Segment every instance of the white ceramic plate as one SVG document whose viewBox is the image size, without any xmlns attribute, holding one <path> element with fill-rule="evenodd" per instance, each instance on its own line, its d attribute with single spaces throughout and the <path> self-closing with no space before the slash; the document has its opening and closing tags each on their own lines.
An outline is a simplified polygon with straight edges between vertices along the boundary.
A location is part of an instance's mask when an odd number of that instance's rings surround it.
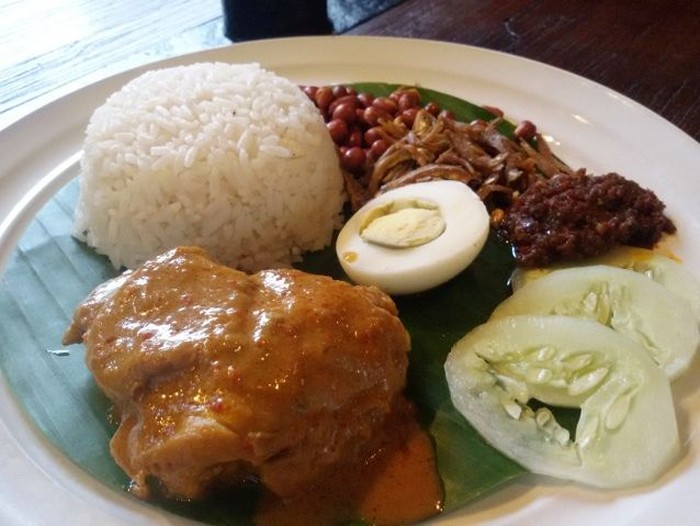
<svg viewBox="0 0 700 526">
<path fill-rule="evenodd" d="M 653 189 L 666 203 L 680 230 L 671 247 L 697 275 L 700 270 L 700 214 L 695 200 L 700 193 L 700 145 L 677 128 L 640 105 L 600 85 L 552 67 L 497 52 L 446 43 L 375 37 L 311 37 L 251 42 L 158 62 L 158 66 L 204 61 L 257 62 L 301 84 L 320 84 L 363 81 L 383 81 L 424 85 L 481 104 L 500 106 L 512 120 L 529 118 L 548 136 L 554 150 L 574 167 L 584 166 L 594 173 L 616 171 Z M 697 489 L 700 485 L 700 455 L 697 435 L 700 430 L 700 394 L 696 386 L 700 371 L 697 359 L 693 369 L 673 387 L 685 450 L 682 460 L 656 486 L 627 492 L 600 492 L 528 477 L 458 513 L 438 519 L 441 524 L 486 523 L 496 525 L 526 524 L 553 525 L 616 524 L 655 525 L 666 521 L 677 526 L 697 523 Z M 34 429 L 14 403 L 8 388 L 0 377 L 0 525 L 52 524 L 58 516 L 74 525 L 179 524 L 184 520 L 136 503 L 94 481 L 59 454 Z M 73 177 L 85 126 L 92 111 L 125 82 L 145 70 L 140 68 L 96 83 L 57 100 L 0 132 L 0 266 L 5 264 L 24 228 L 41 206 L 64 182 Z"/>
</svg>

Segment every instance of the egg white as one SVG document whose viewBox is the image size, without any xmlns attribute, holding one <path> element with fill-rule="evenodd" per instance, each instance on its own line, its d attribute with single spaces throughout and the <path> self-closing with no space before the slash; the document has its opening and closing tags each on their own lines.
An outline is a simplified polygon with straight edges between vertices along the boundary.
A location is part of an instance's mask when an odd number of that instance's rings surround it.
<svg viewBox="0 0 700 526">
<path fill-rule="evenodd" d="M 336 242 L 336 253 L 342 267 L 350 279 L 358 284 L 375 286 L 390 294 L 399 295 L 421 292 L 437 286 L 449 280 L 461 272 L 478 256 L 486 241 L 489 231 L 489 215 L 482 201 L 466 184 L 455 181 L 441 180 L 413 184 L 392 190 L 373 198 L 354 214 L 341 230 Z M 419 246 L 400 248 L 387 247 L 365 241 L 359 234 L 367 213 L 385 202 L 406 199 L 427 200 L 437 205 L 445 222 L 445 231 L 433 240 Z"/>
</svg>

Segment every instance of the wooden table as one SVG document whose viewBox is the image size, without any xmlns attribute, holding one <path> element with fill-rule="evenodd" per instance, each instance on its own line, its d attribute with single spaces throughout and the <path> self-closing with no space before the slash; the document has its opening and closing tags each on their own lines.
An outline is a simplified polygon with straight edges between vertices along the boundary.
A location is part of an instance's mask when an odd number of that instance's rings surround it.
<svg viewBox="0 0 700 526">
<path fill-rule="evenodd" d="M 642 2 L 631 0 L 614 0 L 595 2 L 587 0 L 540 0 L 536 1 L 512 0 L 485 1 L 477 0 L 408 0 L 394 8 L 350 30 L 348 34 L 365 34 L 428 38 L 461 43 L 498 50 L 543 62 L 575 73 L 600 83 L 639 102 L 678 126 L 696 140 L 700 140 L 700 2 L 681 0 L 650 0 Z"/>
<path fill-rule="evenodd" d="M 353 35 L 381 35 L 436 39 L 494 49 L 544 62 L 594 80 L 637 101 L 674 123 L 696 140 L 700 140 L 700 2 L 683 0 L 614 0 L 594 3 L 587 0 L 491 0 L 397 0 L 373 3 L 388 9 L 359 22 L 348 0 L 329 0 L 330 12 L 335 18 L 336 32 Z M 43 9 L 41 15 L 32 0 L 0 0 L 0 129 L 50 99 L 97 78 L 160 58 L 226 44 L 221 0 L 125 0 L 116 4 L 110 0 L 65 0 Z"/>
</svg>

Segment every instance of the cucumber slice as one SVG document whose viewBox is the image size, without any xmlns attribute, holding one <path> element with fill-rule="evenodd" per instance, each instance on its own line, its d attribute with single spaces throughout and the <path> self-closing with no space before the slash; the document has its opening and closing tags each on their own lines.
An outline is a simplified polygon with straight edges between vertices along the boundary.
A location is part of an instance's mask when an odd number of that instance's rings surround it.
<svg viewBox="0 0 700 526">
<path fill-rule="evenodd" d="M 556 314 L 593 319 L 640 343 L 670 378 L 675 379 L 687 369 L 700 342 L 698 324 L 686 301 L 652 280 L 636 272 L 603 265 L 556 270 L 541 278 L 530 282 L 499 305 L 492 314 L 492 319 L 519 314 Z"/>
<path fill-rule="evenodd" d="M 679 455 L 680 447 L 673 403 L 668 379 L 637 343 L 596 322 L 564 316 L 512 316 L 494 320 L 475 328 L 453 346 L 445 363 L 446 378 L 454 405 L 488 443 L 532 472 L 575 481 L 602 488 L 632 487 L 652 482 L 662 474 Z M 549 408 L 532 409 L 526 404 L 533 398 L 551 406 L 580 407 L 581 411 L 574 438 L 558 423 Z"/>
<path fill-rule="evenodd" d="M 511 277 L 511 286 L 515 292 L 529 282 L 542 277 L 556 270 L 581 266 L 604 265 L 635 271 L 650 278 L 687 301 L 698 323 L 700 323 L 700 281 L 683 266 L 680 262 L 650 250 L 636 247 L 623 246 L 615 249 L 604 255 L 586 260 L 576 264 L 554 267 L 529 269 L 517 268 Z"/>
</svg>

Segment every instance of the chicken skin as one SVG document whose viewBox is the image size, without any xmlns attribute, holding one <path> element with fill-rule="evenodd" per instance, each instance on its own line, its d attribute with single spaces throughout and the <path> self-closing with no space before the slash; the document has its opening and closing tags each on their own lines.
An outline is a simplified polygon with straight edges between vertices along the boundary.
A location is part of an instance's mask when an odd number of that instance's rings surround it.
<svg viewBox="0 0 700 526">
<path fill-rule="evenodd" d="M 376 433 L 403 395 L 410 342 L 391 298 L 375 288 L 357 286 L 291 269 L 270 270 L 251 275 L 217 264 L 200 248 L 180 247 L 164 254 L 96 288 L 76 310 L 73 322 L 64 335 L 64 343 L 85 342 L 87 364 L 100 388 L 113 401 L 121 422 L 110 444 L 116 461 L 132 479 L 135 493 L 147 498 L 152 478 L 170 498 L 201 499 L 212 489 L 256 479 L 278 496 L 290 496 L 307 488 L 336 465 L 364 454 Z"/>
</svg>

